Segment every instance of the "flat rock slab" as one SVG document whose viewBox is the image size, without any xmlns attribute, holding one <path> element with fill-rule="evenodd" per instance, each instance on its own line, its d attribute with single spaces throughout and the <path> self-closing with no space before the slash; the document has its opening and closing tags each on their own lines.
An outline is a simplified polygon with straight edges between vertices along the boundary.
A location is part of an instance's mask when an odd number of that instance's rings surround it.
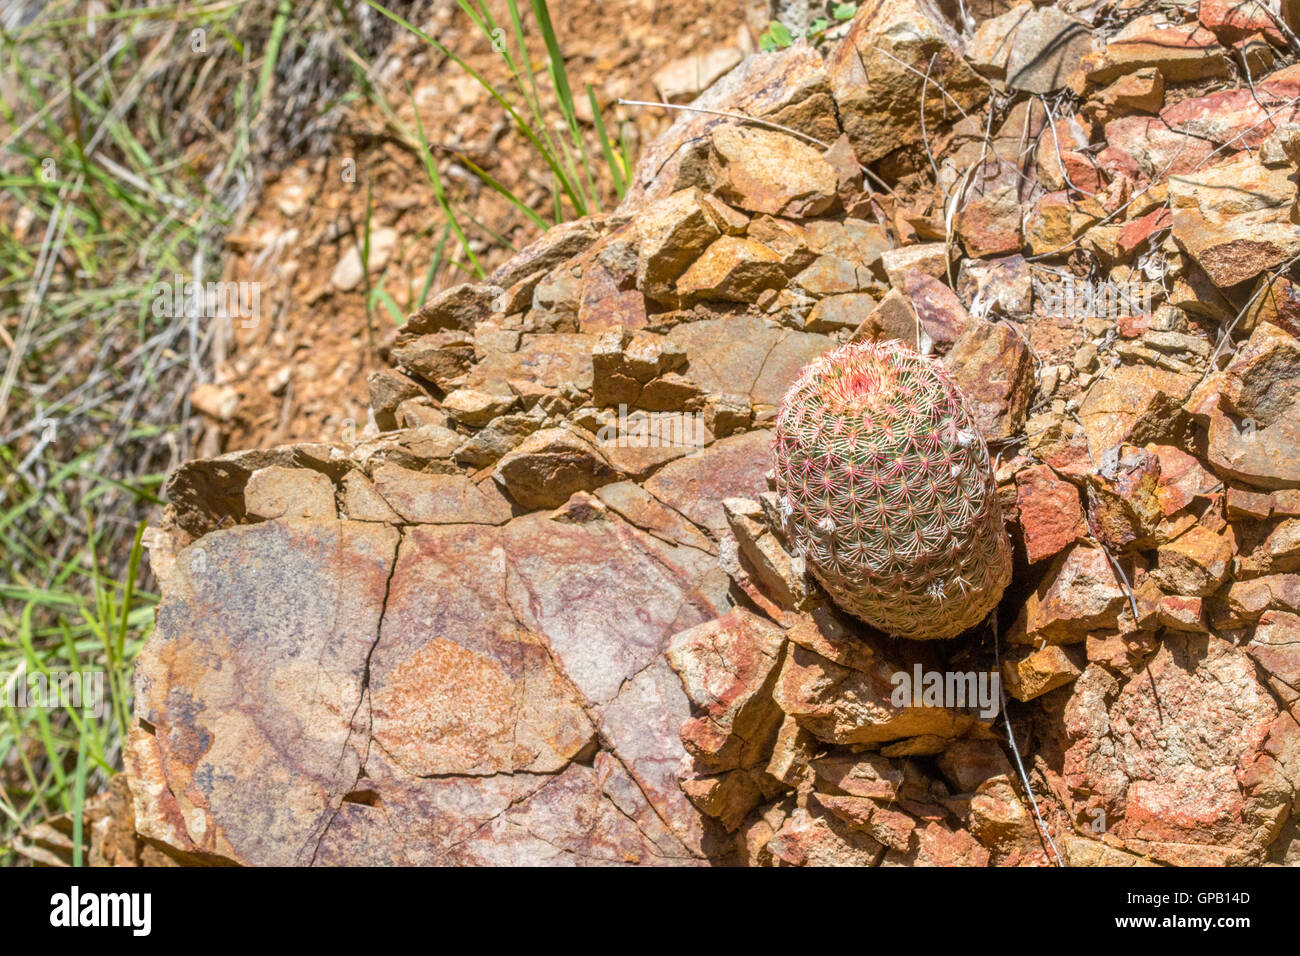
<svg viewBox="0 0 1300 956">
<path fill-rule="evenodd" d="M 530 514 L 501 527 L 462 524 L 397 528 L 370 522 L 278 520 L 212 533 L 179 555 L 159 611 L 159 627 L 142 653 L 137 672 L 137 715 L 128 755 L 139 831 L 187 860 L 265 865 L 324 863 L 690 863 L 704 860 L 710 829 L 681 793 L 674 775 L 685 754 L 678 732 L 691 706 L 664 656 L 670 636 L 728 611 L 727 583 L 707 551 L 665 542 L 604 511 L 583 522 Z"/>
</svg>

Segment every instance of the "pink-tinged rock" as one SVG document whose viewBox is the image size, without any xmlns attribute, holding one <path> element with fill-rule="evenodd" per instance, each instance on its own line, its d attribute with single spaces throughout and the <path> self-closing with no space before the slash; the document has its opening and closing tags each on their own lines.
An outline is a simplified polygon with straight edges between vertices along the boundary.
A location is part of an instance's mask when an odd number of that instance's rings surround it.
<svg viewBox="0 0 1300 956">
<path fill-rule="evenodd" d="M 1034 388 L 1034 375 L 1032 359 L 1024 338 L 1006 322 L 992 323 L 972 321 L 953 346 L 943 361 L 965 398 L 973 420 L 986 441 L 1007 439 L 1021 430 Z"/>
<path fill-rule="evenodd" d="M 728 497 L 756 497 L 768 489 L 765 476 L 771 465 L 771 433 L 760 429 L 717 441 L 699 454 L 676 460 L 663 467 L 644 483 L 645 489 L 661 502 L 674 509 L 699 526 L 720 535 L 728 527 L 721 502 Z"/>
<path fill-rule="evenodd" d="M 178 555 L 159 609 L 157 628 L 141 654 L 135 676 L 135 710 L 143 725 L 133 738 L 131 761 L 136 827 L 145 838 L 207 861 L 281 865 L 309 864 L 322 834 L 360 772 L 367 721 L 364 676 L 366 662 L 379 633 L 387 581 L 397 548 L 397 530 L 373 523 L 287 519 L 211 533 Z"/>
<path fill-rule="evenodd" d="M 1017 252 L 1021 245 L 1020 173 L 1013 164 L 995 159 L 986 162 L 965 191 L 963 203 L 954 221 L 954 228 L 970 256 L 980 258 Z"/>
<path fill-rule="evenodd" d="M 1282 32 L 1278 27 L 1278 19 L 1261 0 L 1200 0 L 1197 15 L 1199 22 L 1213 33 L 1222 43 L 1235 43 L 1251 35 L 1262 33 L 1279 47 L 1284 47 L 1286 42 Z"/>
<path fill-rule="evenodd" d="M 893 700 L 897 686 L 893 675 L 910 670 L 903 660 L 877 656 L 870 671 L 862 671 L 835 664 L 799 646 L 793 646 L 788 652 L 777 683 L 775 697 L 780 708 L 820 740 L 835 744 L 877 743 L 930 734 L 942 737 L 957 737 L 972 724 L 972 718 L 964 711 L 936 706 L 896 705 Z"/>
<path fill-rule="evenodd" d="M 1180 101 L 1161 110 L 1160 118 L 1170 129 L 1193 135 L 1225 148 L 1223 155 L 1250 149 L 1258 149 L 1275 129 L 1294 124 L 1300 115 L 1300 105 L 1290 102 L 1295 94 L 1276 94 L 1257 86 L 1254 92 L 1248 88 L 1226 90 Z"/>
<path fill-rule="evenodd" d="M 1239 347 L 1232 361 L 1220 376 L 1217 404 L 1210 407 L 1208 461 L 1219 474 L 1257 487 L 1275 489 L 1300 486 L 1300 341 L 1279 327 L 1266 322 L 1258 325 L 1248 341 Z"/>
<path fill-rule="evenodd" d="M 1234 487 L 1227 488 L 1225 507 L 1228 520 L 1250 519 L 1258 521 L 1268 520 L 1272 510 L 1272 496 L 1264 493 L 1254 492 Z"/>
<path fill-rule="evenodd" d="M 727 833 L 735 833 L 750 812 L 762 802 L 763 791 L 760 785 L 761 775 L 756 771 L 748 769 L 738 769 L 715 775 L 688 775 L 681 779 L 681 789 L 694 806 L 704 815 L 716 819 Z"/>
<path fill-rule="evenodd" d="M 869 752 L 858 754 L 836 752 L 814 759 L 811 763 L 816 789 L 825 793 L 837 793 L 889 802 L 896 800 L 904 780 L 904 774 L 897 764 L 879 754 Z"/>
<path fill-rule="evenodd" d="M 1160 14 L 1151 14 L 1135 19 L 1107 41 L 1103 49 L 1083 56 L 1081 67 L 1090 83 L 1107 83 L 1124 74 L 1148 67 L 1157 67 L 1168 82 L 1183 82 L 1223 76 L 1227 73 L 1226 58 L 1213 33 L 1196 23 L 1177 25 L 1170 23 Z"/>
<path fill-rule="evenodd" d="M 371 737 L 400 768 L 413 775 L 484 775 L 525 771 L 539 773 L 559 771 L 592 740 L 594 730 L 573 687 L 557 673 L 546 647 L 532 634 L 520 628 L 507 600 L 500 532 L 461 525 L 443 528 L 415 527 L 404 533 L 388 590 L 383 623 L 369 662 L 369 717 Z"/>
<path fill-rule="evenodd" d="M 1090 152 L 1088 135 L 1077 117 L 1066 117 L 1049 126 L 1038 138 L 1036 160 L 1041 182 L 1048 191 L 1070 190 L 1089 196 L 1099 193 L 1104 185 L 1100 172 Z"/>
<path fill-rule="evenodd" d="M 914 845 L 912 835 L 917 825 L 915 818 L 903 812 L 885 807 L 873 800 L 867 798 L 817 793 L 810 794 L 812 801 L 829 811 L 854 830 L 864 833 L 885 846 L 903 852 L 909 851 Z"/>
<path fill-rule="evenodd" d="M 985 867 L 989 865 L 990 856 L 988 850 L 982 846 L 966 830 L 952 830 L 938 823 L 930 823 L 924 828 L 919 828 L 915 831 L 916 849 L 906 854 L 890 849 L 881 866 L 964 867 Z"/>
<path fill-rule="evenodd" d="M 1293 707 L 1300 698 L 1300 616 L 1290 612 L 1270 610 L 1263 614 L 1250 641 L 1245 648 L 1268 677 L 1270 686 L 1286 706 Z"/>
<path fill-rule="evenodd" d="M 1141 547 L 1150 541 L 1164 513 L 1159 492 L 1160 459 L 1151 452 L 1128 445 L 1109 448 L 1085 482 L 1086 512 L 1089 529 L 1095 538 L 1115 552 Z"/>
<path fill-rule="evenodd" d="M 1119 679 L 1094 665 L 1085 670 L 1061 716 L 1064 740 L 1063 781 L 1072 796 L 1074 818 L 1091 819 L 1095 810 L 1105 814 L 1107 832 L 1129 850 L 1172 865 L 1258 863 L 1289 811 L 1298 762 L 1295 748 L 1273 733 L 1279 711 L 1270 694 L 1256 679 L 1255 664 L 1244 651 L 1211 635 L 1166 633 L 1158 651 L 1145 668 Z M 1270 747 L 1278 757 L 1261 759 Z"/>
<path fill-rule="evenodd" d="M 503 524 L 511 518 L 511 506 L 490 483 L 484 488 L 476 485 L 462 474 L 438 474 L 419 472 L 388 463 L 376 465 L 372 475 L 377 491 L 405 522 L 416 524 Z"/>
<path fill-rule="evenodd" d="M 941 242 L 932 242 L 904 246 L 887 250 L 881 254 L 881 263 L 892 288 L 903 289 L 908 278 L 914 273 L 920 273 L 938 279 L 946 277 L 949 264 L 949 250 L 946 244 Z"/>
<path fill-rule="evenodd" d="M 1133 116 L 1117 119 L 1105 125 L 1104 132 L 1105 140 L 1110 146 L 1099 155 L 1100 166 L 1111 173 L 1139 173 L 1141 178 L 1154 183 L 1162 182 L 1168 176 L 1190 174 L 1205 165 L 1215 148 L 1214 144 L 1188 133 L 1178 132 L 1158 117 Z"/>
<path fill-rule="evenodd" d="M 767 851 L 781 864 L 789 866 L 873 866 L 878 863 L 885 848 L 872 837 L 855 829 L 818 804 L 813 804 L 807 809 L 797 807 L 767 844 Z"/>
<path fill-rule="evenodd" d="M 1127 257 L 1134 253 L 1156 234 L 1172 225 L 1172 217 L 1166 208 L 1162 207 L 1154 211 L 1125 224 L 1119 235 L 1117 247 L 1122 256 Z"/>
<path fill-rule="evenodd" d="M 783 716 L 771 698 L 784 642 L 780 629 L 740 607 L 725 616 L 679 633 L 672 640 L 667 651 L 669 662 L 682 681 L 688 697 L 702 713 L 682 727 L 682 738 L 688 752 L 710 773 L 757 766 L 766 761 Z"/>
<path fill-rule="evenodd" d="M 1271 608 L 1300 614 L 1300 574 L 1277 574 L 1244 580 L 1233 581 L 1227 593 L 1226 600 L 1232 612 L 1245 620 L 1257 620 L 1264 611 Z"/>
<path fill-rule="evenodd" d="M 1054 556 L 1076 541 L 1084 526 L 1079 493 L 1074 485 L 1059 478 L 1051 468 L 1045 465 L 1038 465 L 1016 472 L 1017 503 L 1028 559 L 1032 563 Z"/>
<path fill-rule="evenodd" d="M 987 86 L 963 59 L 961 39 L 936 6 L 927 0 L 869 0 L 860 5 L 849 32 L 827 59 L 827 68 L 840 118 L 860 163 L 869 164 L 900 147 L 922 140 L 922 108 L 924 104 L 924 121 L 932 130 L 952 116 L 953 102 L 968 110 L 987 97 Z"/>
<path fill-rule="evenodd" d="M 1091 631 L 1118 628 L 1122 616 L 1130 614 L 1126 595 L 1102 549 L 1079 544 L 1059 556 L 1048 570 L 1035 592 L 1031 593 L 1022 612 L 1008 638 L 1011 642 L 1060 644 L 1082 642 Z"/>
<path fill-rule="evenodd" d="M 967 329 L 971 322 L 970 315 L 955 293 L 939 279 L 921 272 L 912 272 L 905 277 L 903 290 L 911 303 L 925 333 L 941 353 L 947 351 Z"/>
<path fill-rule="evenodd" d="M 1166 518 L 1190 506 L 1197 497 L 1206 496 L 1215 490 L 1221 483 L 1196 457 L 1170 445 L 1148 444 L 1145 450 L 1155 456 L 1159 464 L 1158 492 L 1163 514 Z"/>
<path fill-rule="evenodd" d="M 1290 211 L 1297 193 L 1289 169 L 1265 167 L 1253 154 L 1243 153 L 1218 165 L 1170 178 L 1169 195 L 1175 240 L 1203 269 L 1221 289 L 1237 284 L 1300 254 L 1300 226 L 1290 221 Z"/>
<path fill-rule="evenodd" d="M 1205 628 L 1204 617 L 1204 602 L 1200 596 L 1167 595 L 1162 598 L 1157 611 L 1158 622 L 1161 626 L 1172 630 L 1192 632 L 1203 632 Z"/>
</svg>

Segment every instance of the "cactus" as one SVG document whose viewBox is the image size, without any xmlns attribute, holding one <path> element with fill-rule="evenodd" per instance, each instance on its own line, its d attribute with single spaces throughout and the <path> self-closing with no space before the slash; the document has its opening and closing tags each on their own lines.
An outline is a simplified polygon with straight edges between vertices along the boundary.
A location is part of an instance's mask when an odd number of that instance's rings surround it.
<svg viewBox="0 0 1300 956">
<path fill-rule="evenodd" d="M 895 341 L 847 344 L 810 362 L 784 398 L 777 422 L 775 480 L 789 540 L 831 597 L 841 608 L 890 635 L 913 639 L 951 638 L 980 622 L 996 604 L 1011 576 L 1011 557 L 986 446 L 971 419 L 960 392 L 939 363 Z"/>
</svg>

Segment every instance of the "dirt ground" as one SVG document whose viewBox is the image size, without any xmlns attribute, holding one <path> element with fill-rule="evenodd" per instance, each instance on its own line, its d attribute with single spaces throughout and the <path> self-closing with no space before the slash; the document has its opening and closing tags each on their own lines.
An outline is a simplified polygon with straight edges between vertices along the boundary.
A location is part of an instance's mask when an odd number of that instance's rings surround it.
<svg viewBox="0 0 1300 956">
<path fill-rule="evenodd" d="M 301 159 L 269 175 L 266 189 L 228 239 L 227 279 L 260 282 L 260 319 L 252 329 L 234 322 L 232 338 L 218 344 L 213 381 L 238 394 L 236 411 L 225 423 L 210 419 L 199 451 L 209 453 L 298 441 L 339 439 L 364 427 L 367 401 L 366 375 L 380 364 L 380 351 L 396 323 L 390 309 L 366 293 L 367 280 L 344 275 L 349 255 L 358 263 L 369 209 L 371 247 L 370 289 L 382 287 L 403 314 L 417 306 L 444 225 L 420 157 L 405 142 L 373 99 L 357 98 L 329 155 Z M 484 168 L 545 218 L 551 202 L 545 168 L 524 137 L 510 127 L 502 107 L 456 64 L 413 35 L 403 34 L 379 66 L 377 88 L 400 123 L 413 129 L 415 108 L 442 175 L 472 224 L 467 230 L 487 270 L 536 237 L 538 227 L 457 163 L 451 153 L 459 152 Z M 638 148 L 664 130 L 673 118 L 669 111 L 616 106 L 618 98 L 659 100 L 651 76 L 668 62 L 693 53 L 751 42 L 744 0 L 702 5 L 686 0 L 618 0 L 608 3 L 556 2 L 551 12 L 576 96 L 592 83 L 609 131 L 624 130 L 634 163 Z M 494 83 L 506 83 L 508 73 L 502 58 L 459 10 L 445 8 L 421 27 Z M 428 287 L 427 296 L 472 277 L 453 236 L 446 242 L 444 261 Z M 602 165 L 592 123 L 579 108 L 596 166 Z M 546 66 L 540 47 L 531 64 L 544 83 Z M 608 210 L 618 201 L 606 176 L 603 203 Z"/>
</svg>

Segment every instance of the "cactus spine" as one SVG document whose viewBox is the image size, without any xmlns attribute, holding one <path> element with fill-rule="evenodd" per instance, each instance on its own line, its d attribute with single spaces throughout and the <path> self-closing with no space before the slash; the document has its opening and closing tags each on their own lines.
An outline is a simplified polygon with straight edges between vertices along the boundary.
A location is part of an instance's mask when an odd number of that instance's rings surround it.
<svg viewBox="0 0 1300 956">
<path fill-rule="evenodd" d="M 810 362 L 785 397 L 777 421 L 775 478 L 789 539 L 834 601 L 846 611 L 890 635 L 914 639 L 951 638 L 978 623 L 995 606 L 1011 576 L 1011 557 L 985 442 L 973 424 L 960 392 L 939 363 L 895 341 L 850 343 Z"/>
</svg>

